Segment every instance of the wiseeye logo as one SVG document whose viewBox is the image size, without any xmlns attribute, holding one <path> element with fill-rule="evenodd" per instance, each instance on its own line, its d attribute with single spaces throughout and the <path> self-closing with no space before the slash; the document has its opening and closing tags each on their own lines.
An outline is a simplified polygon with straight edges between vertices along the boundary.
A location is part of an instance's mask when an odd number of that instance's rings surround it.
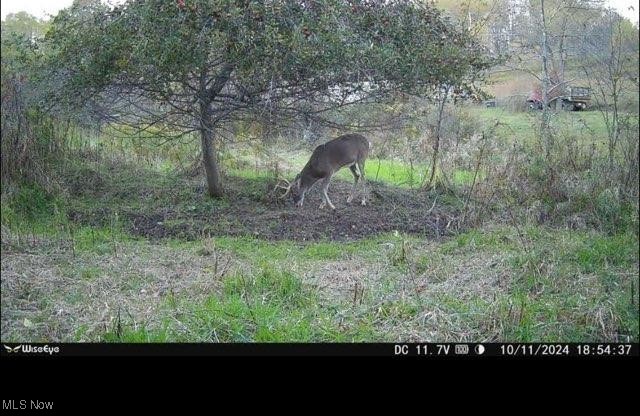
<svg viewBox="0 0 640 416">
<path fill-rule="evenodd" d="M 10 354 L 18 353 L 33 354 L 44 354 L 51 355 L 56 354 L 60 352 L 59 346 L 51 346 L 47 345 L 41 346 L 36 346 L 28 344 L 22 344 L 14 347 L 4 345 L 6 351 Z"/>
<path fill-rule="evenodd" d="M 18 346 L 12 348 L 12 347 L 5 345 L 4 346 L 8 353 L 13 353 L 21 351 L 22 345 L 18 345 Z"/>
</svg>

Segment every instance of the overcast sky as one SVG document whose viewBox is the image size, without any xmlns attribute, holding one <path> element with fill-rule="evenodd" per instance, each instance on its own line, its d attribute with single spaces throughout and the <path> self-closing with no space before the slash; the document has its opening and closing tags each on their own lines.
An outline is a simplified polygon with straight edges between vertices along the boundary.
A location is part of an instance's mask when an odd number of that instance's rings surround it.
<svg viewBox="0 0 640 416">
<path fill-rule="evenodd" d="M 3 20 L 7 14 L 21 11 L 25 11 L 37 17 L 43 18 L 50 14 L 55 15 L 60 9 L 65 8 L 71 5 L 73 0 L 0 0 L 0 6 Z M 632 21 L 638 23 L 638 18 L 639 4 L 640 0 L 607 0 L 606 3 L 618 10 L 620 14 L 628 18 Z M 119 3 L 124 0 L 111 0 L 110 3 Z M 633 10 L 629 10 L 629 6 L 633 6 Z"/>
<path fill-rule="evenodd" d="M 25 11 L 37 17 L 43 18 L 47 16 L 47 14 L 56 14 L 60 9 L 68 7 L 72 4 L 72 0 L 1 0 L 0 4 L 2 19 L 5 19 L 6 15 L 10 13 L 15 13 L 19 11 Z"/>
<path fill-rule="evenodd" d="M 25 11 L 37 17 L 44 18 L 48 16 L 49 14 L 54 15 L 60 10 L 70 6 L 73 2 L 73 0 L 0 0 L 0 6 L 3 20 L 7 14 L 21 11 Z M 110 0 L 109 3 L 122 3 L 123 0 L 116 1 Z"/>
</svg>

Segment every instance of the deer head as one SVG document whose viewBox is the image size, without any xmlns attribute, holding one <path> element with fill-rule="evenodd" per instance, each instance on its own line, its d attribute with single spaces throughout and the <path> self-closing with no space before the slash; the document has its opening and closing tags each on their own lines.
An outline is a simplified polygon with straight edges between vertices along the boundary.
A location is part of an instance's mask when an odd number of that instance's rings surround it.
<svg viewBox="0 0 640 416">
<path fill-rule="evenodd" d="M 278 184 L 276 184 L 275 189 L 282 189 L 286 192 L 279 196 L 279 199 L 285 199 L 289 194 L 298 207 L 301 207 L 304 196 L 304 194 L 301 190 L 301 174 L 298 174 L 292 183 L 283 178 L 280 178 Z"/>
<path fill-rule="evenodd" d="M 336 209 L 327 194 L 331 178 L 342 167 L 349 166 L 355 182 L 347 202 L 350 203 L 353 198 L 358 184 L 362 181 L 363 193 L 361 205 L 366 205 L 366 189 L 364 183 L 364 164 L 371 147 L 370 142 L 363 136 L 356 134 L 347 134 L 339 137 L 320 146 L 316 147 L 306 165 L 290 184 L 286 179 L 287 186 L 277 185 L 275 186 L 286 190 L 284 194 L 279 198 L 283 198 L 290 194 L 298 208 L 303 206 L 305 194 L 316 182 L 320 181 L 322 185 L 322 191 L 323 201 L 319 208 L 321 209 L 327 205 L 332 209 Z"/>
</svg>

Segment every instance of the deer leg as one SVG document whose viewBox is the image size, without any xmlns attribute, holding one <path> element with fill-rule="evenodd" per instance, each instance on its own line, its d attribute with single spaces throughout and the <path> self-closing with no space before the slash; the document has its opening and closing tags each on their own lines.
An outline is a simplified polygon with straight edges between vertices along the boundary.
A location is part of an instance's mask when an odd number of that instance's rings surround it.
<svg viewBox="0 0 640 416">
<path fill-rule="evenodd" d="M 363 161 L 359 161 L 356 165 L 358 169 L 359 177 L 359 182 L 362 183 L 362 196 L 361 205 L 364 206 L 366 205 L 366 200 L 367 190 L 366 181 L 364 175 L 364 159 Z"/>
<path fill-rule="evenodd" d="M 305 193 L 302 193 L 300 200 L 296 203 L 296 206 L 300 208 L 303 206 L 304 201 Z"/>
<path fill-rule="evenodd" d="M 321 181 L 322 185 L 322 189 L 323 189 L 321 193 L 322 199 L 322 201 L 319 207 L 319 209 L 323 209 L 326 205 L 326 194 L 324 193 L 324 189 L 325 179 L 322 179 Z"/>
<path fill-rule="evenodd" d="M 322 191 L 323 201 L 320 206 L 320 209 L 324 208 L 324 206 L 328 204 L 331 209 L 335 209 L 335 207 L 330 200 L 327 193 L 331 178 L 327 177 L 322 180 Z"/>
<path fill-rule="evenodd" d="M 347 203 L 351 203 L 353 199 L 359 181 L 361 177 L 361 174 L 356 163 L 355 163 L 349 167 L 354 177 L 354 184 L 350 193 L 350 194 L 347 199 Z"/>
</svg>

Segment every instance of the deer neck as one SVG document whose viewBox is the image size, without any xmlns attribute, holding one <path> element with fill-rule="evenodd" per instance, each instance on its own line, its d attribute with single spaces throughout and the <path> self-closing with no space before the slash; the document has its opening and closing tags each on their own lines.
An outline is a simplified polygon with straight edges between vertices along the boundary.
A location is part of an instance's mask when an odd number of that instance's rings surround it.
<svg viewBox="0 0 640 416">
<path fill-rule="evenodd" d="M 302 171 L 300 177 L 300 189 L 305 193 L 316 181 L 320 179 L 314 172 L 310 166 L 306 166 Z"/>
</svg>

